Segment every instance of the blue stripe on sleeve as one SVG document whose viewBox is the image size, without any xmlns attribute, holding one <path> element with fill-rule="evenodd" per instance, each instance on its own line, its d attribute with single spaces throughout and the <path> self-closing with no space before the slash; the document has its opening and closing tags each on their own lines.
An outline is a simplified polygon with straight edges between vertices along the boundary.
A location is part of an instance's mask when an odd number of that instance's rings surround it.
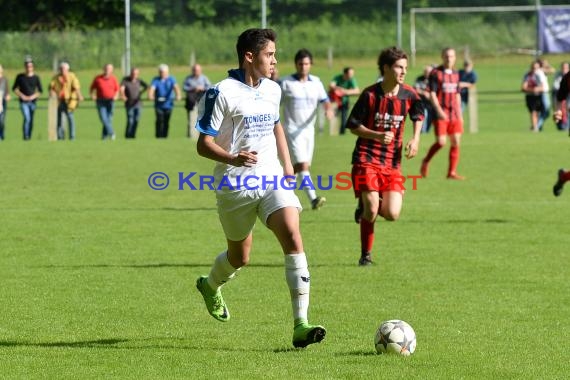
<svg viewBox="0 0 570 380">
<path fill-rule="evenodd" d="M 219 90 L 214 87 L 209 89 L 208 89 L 204 95 L 204 113 L 201 119 L 197 121 L 196 128 L 199 132 L 207 135 L 214 136 L 214 137 L 218 135 L 218 131 L 212 128 L 211 124 L 213 111 L 215 104 L 217 98 L 219 94 Z"/>
</svg>

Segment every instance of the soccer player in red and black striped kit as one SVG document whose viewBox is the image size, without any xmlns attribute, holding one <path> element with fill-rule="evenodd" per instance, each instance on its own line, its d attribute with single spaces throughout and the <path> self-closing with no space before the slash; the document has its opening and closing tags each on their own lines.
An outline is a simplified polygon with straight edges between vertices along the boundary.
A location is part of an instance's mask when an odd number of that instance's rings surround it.
<svg viewBox="0 0 570 380">
<path fill-rule="evenodd" d="M 553 115 L 555 123 L 562 120 L 563 114 L 563 106 L 570 104 L 567 100 L 570 100 L 570 72 L 564 75 L 561 81 L 560 86 L 556 95 L 556 110 Z M 557 181 L 553 187 L 553 192 L 555 196 L 560 196 L 562 192 L 564 184 L 570 180 L 570 170 L 559 169 Z"/>
<path fill-rule="evenodd" d="M 413 137 L 405 146 L 407 159 L 417 155 L 424 112 L 422 101 L 414 89 L 404 83 L 407 67 L 407 56 L 404 51 L 395 47 L 382 50 L 378 59 L 378 64 L 383 80 L 365 89 L 354 106 L 347 122 L 347 128 L 358 137 L 352 157 L 352 180 L 355 197 L 359 199 L 359 205 L 355 213 L 355 220 L 360 223 L 361 253 L 359 265 L 367 265 L 372 264 L 371 252 L 374 240 L 374 224 L 378 215 L 389 221 L 398 220 L 402 206 L 404 187 L 404 178 L 401 173 L 401 162 L 405 119 L 408 114 L 413 122 Z"/>
<path fill-rule="evenodd" d="M 421 172 L 422 177 L 426 178 L 428 174 L 429 162 L 433 157 L 447 142 L 447 136 L 449 135 L 451 143 L 449 155 L 449 164 L 447 176 L 448 179 L 462 180 L 466 178 L 458 175 L 456 171 L 459 160 L 460 152 L 460 141 L 463 130 L 463 123 L 459 82 L 459 73 L 455 68 L 456 54 L 454 49 L 448 47 L 442 50 L 442 56 L 443 64 L 435 68 L 431 71 L 428 85 L 431 95 L 431 100 L 434 110 L 435 118 L 433 122 L 436 136 L 436 141 L 430 148 L 427 155 L 422 161 Z"/>
</svg>

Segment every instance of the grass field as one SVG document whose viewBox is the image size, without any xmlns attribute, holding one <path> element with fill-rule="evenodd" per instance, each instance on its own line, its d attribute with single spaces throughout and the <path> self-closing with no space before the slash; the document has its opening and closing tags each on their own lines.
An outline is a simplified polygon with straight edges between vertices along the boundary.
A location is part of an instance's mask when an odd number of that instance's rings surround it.
<svg viewBox="0 0 570 380">
<path fill-rule="evenodd" d="M 153 110 L 147 107 L 138 140 L 99 141 L 100 126 L 93 108 L 78 109 L 78 140 L 47 143 L 45 108 L 38 110 L 34 140 L 22 143 L 18 109 L 12 108 L 8 117 L 8 139 L 0 144 L 0 280 L 0 379 L 61 378 L 184 379 L 237 378 L 373 379 L 377 378 L 426 379 L 563 379 L 570 369 L 567 359 L 570 309 L 568 216 L 570 207 L 570 188 L 558 199 L 551 194 L 557 168 L 570 165 L 570 141 L 566 133 L 556 132 L 551 120 L 542 134 L 530 134 L 522 96 L 516 93 L 528 61 L 488 62 L 476 67 L 480 75 L 479 134 L 465 134 L 459 172 L 469 178 L 463 182 L 446 181 L 447 148 L 435 157 L 428 179 L 419 180 L 417 190 L 407 192 L 400 222 L 376 222 L 375 267 L 358 268 L 359 244 L 358 227 L 352 219 L 355 202 L 350 191 L 327 190 L 328 205 L 313 213 L 303 193 L 298 193 L 305 209 L 300 218 L 312 279 L 310 318 L 328 328 L 326 341 L 305 350 L 291 349 L 292 320 L 282 258 L 277 242 L 261 224 L 256 227 L 251 265 L 223 290 L 233 319 L 224 325 L 209 317 L 194 283 L 197 276 L 207 273 L 215 255 L 225 247 L 215 208 L 214 195 L 208 191 L 176 190 L 177 172 L 211 174 L 212 164 L 195 153 L 195 142 L 185 139 L 185 117 L 180 108 L 175 112 L 170 139 L 161 141 L 153 139 Z M 407 320 L 416 330 L 419 346 L 411 358 L 375 355 L 372 337 L 381 321 L 396 318 Z M 325 133 L 318 136 L 312 173 L 326 175 L 349 170 L 353 136 L 332 137 Z M 147 184 L 147 177 L 156 170 L 169 174 L 174 184 L 164 191 L 152 191 Z M 358 66 L 362 86 L 375 78 L 374 61 Z M 418 174 L 420 158 L 404 162 L 403 174 Z M 115 124 L 122 137 L 124 120 L 122 107 L 118 105 Z M 422 135 L 421 156 L 433 140 L 433 135 Z M 512 88 L 512 94 L 490 94 L 490 90 Z M 219 79 L 224 73 L 212 71 L 211 77 Z M 328 78 L 332 72 L 321 70 L 321 77 Z"/>
</svg>

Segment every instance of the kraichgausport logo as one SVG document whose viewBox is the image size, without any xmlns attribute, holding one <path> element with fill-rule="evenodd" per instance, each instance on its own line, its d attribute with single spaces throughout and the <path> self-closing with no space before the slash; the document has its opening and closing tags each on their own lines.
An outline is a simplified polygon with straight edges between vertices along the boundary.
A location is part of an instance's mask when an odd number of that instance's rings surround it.
<svg viewBox="0 0 570 380">
<path fill-rule="evenodd" d="M 200 175 L 196 172 L 178 172 L 176 184 L 179 191 L 189 190 L 193 191 L 206 190 L 214 191 L 259 190 L 265 190 L 271 188 L 279 188 L 287 190 L 303 190 L 308 189 L 324 191 L 329 190 L 350 190 L 356 187 L 365 186 L 369 189 L 380 191 L 392 191 L 417 190 L 417 180 L 423 177 L 419 175 L 392 175 L 388 179 L 374 175 L 352 175 L 348 172 L 339 172 L 333 175 L 318 175 L 313 177 L 305 176 L 300 180 L 297 176 L 292 175 L 286 176 L 261 176 L 251 175 L 230 177 L 224 176 L 218 182 L 213 175 Z M 170 177 L 164 172 L 158 171 L 150 174 L 147 181 L 149 188 L 159 191 L 167 189 L 171 183 Z"/>
</svg>

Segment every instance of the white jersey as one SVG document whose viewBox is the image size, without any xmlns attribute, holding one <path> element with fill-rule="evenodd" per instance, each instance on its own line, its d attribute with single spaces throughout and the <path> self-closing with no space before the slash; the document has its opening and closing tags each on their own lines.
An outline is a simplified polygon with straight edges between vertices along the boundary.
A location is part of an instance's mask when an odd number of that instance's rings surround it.
<svg viewBox="0 0 570 380">
<path fill-rule="evenodd" d="M 256 89 L 244 83 L 244 70 L 229 70 L 229 77 L 211 87 L 201 99 L 198 106 L 198 121 L 195 128 L 201 133 L 215 137 L 215 142 L 222 148 L 233 155 L 242 151 L 257 152 L 257 164 L 252 167 L 237 167 L 218 162 L 214 171 L 216 189 L 222 180 L 237 188 L 247 176 L 254 176 L 258 178 L 278 176 L 283 176 L 283 170 L 278 157 L 274 128 L 279 121 L 279 112 L 281 93 L 279 86 L 276 82 L 268 79 L 262 79 Z M 231 190 L 227 185 L 223 190 Z"/>
<path fill-rule="evenodd" d="M 283 126 L 288 134 L 295 133 L 296 129 L 314 128 L 317 112 L 318 103 L 328 101 L 328 97 L 325 89 L 321 81 L 318 77 L 311 75 L 308 76 L 308 80 L 304 81 L 300 81 L 297 75 L 293 74 L 284 78 L 281 82 L 281 87 L 283 92 L 284 112 Z"/>
</svg>

